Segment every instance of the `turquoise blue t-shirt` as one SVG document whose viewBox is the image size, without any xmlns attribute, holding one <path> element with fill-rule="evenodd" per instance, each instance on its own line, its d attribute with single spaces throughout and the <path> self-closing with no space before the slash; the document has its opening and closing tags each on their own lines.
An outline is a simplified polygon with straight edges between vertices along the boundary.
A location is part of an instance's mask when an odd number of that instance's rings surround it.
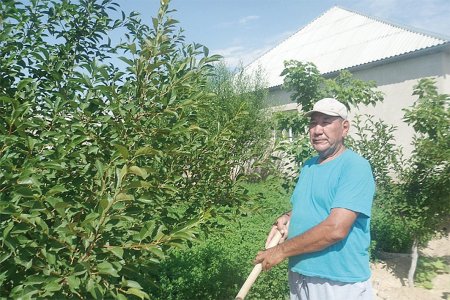
<svg viewBox="0 0 450 300">
<path fill-rule="evenodd" d="M 371 209 L 375 188 L 374 180 L 370 164 L 363 158 L 351 150 L 347 149 L 339 156 L 328 162 L 318 164 L 318 157 L 314 157 L 306 161 L 301 170 L 300 176 L 291 198 L 292 208 L 292 213 L 290 221 L 288 238 L 292 238 L 306 231 L 326 219 L 330 213 L 332 208 L 345 208 L 359 213 L 357 218 L 347 237 L 339 242 L 317 252 L 290 257 L 289 262 L 289 268 L 293 271 L 308 276 L 319 277 L 344 282 L 355 282 L 364 281 L 370 278 L 369 258 L 368 251 L 370 243 L 370 223 Z"/>
</svg>

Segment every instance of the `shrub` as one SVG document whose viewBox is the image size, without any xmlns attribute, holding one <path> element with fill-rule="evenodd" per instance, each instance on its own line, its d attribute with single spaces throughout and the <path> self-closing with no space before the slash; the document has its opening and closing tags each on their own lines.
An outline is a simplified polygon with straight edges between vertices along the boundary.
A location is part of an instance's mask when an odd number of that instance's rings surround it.
<svg viewBox="0 0 450 300">
<path fill-rule="evenodd" d="M 253 267 L 252 262 L 258 250 L 263 247 L 272 222 L 276 217 L 289 208 L 288 196 L 281 185 L 281 180 L 272 180 L 246 185 L 256 204 L 249 205 L 244 212 L 245 216 L 237 220 L 230 220 L 226 222 L 221 232 L 206 237 L 203 242 L 193 245 L 192 249 L 176 251 L 166 260 L 161 264 L 159 287 L 158 291 L 153 293 L 159 299 L 233 299 L 249 274 Z M 246 299 L 285 299 L 288 292 L 287 277 L 287 263 L 285 262 L 267 272 L 262 273 L 251 289 Z"/>
<path fill-rule="evenodd" d="M 371 234 L 372 238 L 376 243 L 373 255 L 377 256 L 376 251 L 380 250 L 381 251 L 397 253 L 409 253 L 413 242 L 411 234 L 405 225 L 405 220 L 402 220 L 401 216 L 395 215 L 397 204 L 401 196 L 400 191 L 400 186 L 393 184 L 391 185 L 380 186 L 377 190 L 372 212 L 371 227 Z"/>
<path fill-rule="evenodd" d="M 0 175 L 0 271 L 1 297 L 16 298 L 149 298 L 148 287 L 154 284 L 158 264 L 174 248 L 195 240 L 201 228 L 205 229 L 225 216 L 232 216 L 246 196 L 230 175 L 236 163 L 228 155 L 236 138 L 233 131 L 207 131 L 198 116 L 213 108 L 208 105 L 212 95 L 207 90 L 207 81 L 219 56 L 209 56 L 207 48 L 197 44 L 185 44 L 183 35 L 175 28 L 177 21 L 168 16 L 168 1 L 163 1 L 152 28 L 144 25 L 136 14 L 113 21 L 108 14 L 119 6 L 114 1 L 41 1 L 0 1 Z M 119 27 L 127 29 L 126 41 L 116 47 L 109 45 L 108 34 Z M 122 53 L 126 69 L 119 71 L 108 57 L 116 57 Z M 245 117 L 244 113 L 236 118 L 237 124 Z"/>
</svg>

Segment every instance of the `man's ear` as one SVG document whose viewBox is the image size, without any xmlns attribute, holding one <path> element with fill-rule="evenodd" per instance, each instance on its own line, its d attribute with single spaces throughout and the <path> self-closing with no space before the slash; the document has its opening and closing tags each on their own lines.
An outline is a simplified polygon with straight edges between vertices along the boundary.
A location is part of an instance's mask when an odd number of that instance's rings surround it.
<svg viewBox="0 0 450 300">
<path fill-rule="evenodd" d="M 344 120 L 342 123 L 343 132 L 343 136 L 346 137 L 348 133 L 350 128 L 350 124 L 349 120 Z"/>
</svg>

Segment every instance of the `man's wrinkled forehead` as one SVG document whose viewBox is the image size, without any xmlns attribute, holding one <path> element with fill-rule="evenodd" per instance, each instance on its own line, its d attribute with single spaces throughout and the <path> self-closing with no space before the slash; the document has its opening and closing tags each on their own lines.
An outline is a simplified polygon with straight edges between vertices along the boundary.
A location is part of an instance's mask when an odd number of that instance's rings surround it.
<svg viewBox="0 0 450 300">
<path fill-rule="evenodd" d="M 318 112 L 314 112 L 310 117 L 310 121 L 325 120 L 334 121 L 332 120 L 341 119 L 341 120 L 343 119 L 339 116 L 333 116 Z"/>
</svg>

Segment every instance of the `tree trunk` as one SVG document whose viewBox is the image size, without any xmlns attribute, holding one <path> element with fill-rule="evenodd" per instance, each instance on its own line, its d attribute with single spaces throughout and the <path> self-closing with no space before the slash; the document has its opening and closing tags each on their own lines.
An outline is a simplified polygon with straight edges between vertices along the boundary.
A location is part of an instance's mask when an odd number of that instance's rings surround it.
<svg viewBox="0 0 450 300">
<path fill-rule="evenodd" d="M 414 277 L 417 265 L 419 255 L 418 252 L 418 243 L 419 243 L 417 238 L 415 238 L 413 242 L 412 248 L 412 252 L 411 256 L 412 260 L 411 261 L 411 265 L 408 274 L 408 283 L 409 287 L 414 287 Z"/>
</svg>

